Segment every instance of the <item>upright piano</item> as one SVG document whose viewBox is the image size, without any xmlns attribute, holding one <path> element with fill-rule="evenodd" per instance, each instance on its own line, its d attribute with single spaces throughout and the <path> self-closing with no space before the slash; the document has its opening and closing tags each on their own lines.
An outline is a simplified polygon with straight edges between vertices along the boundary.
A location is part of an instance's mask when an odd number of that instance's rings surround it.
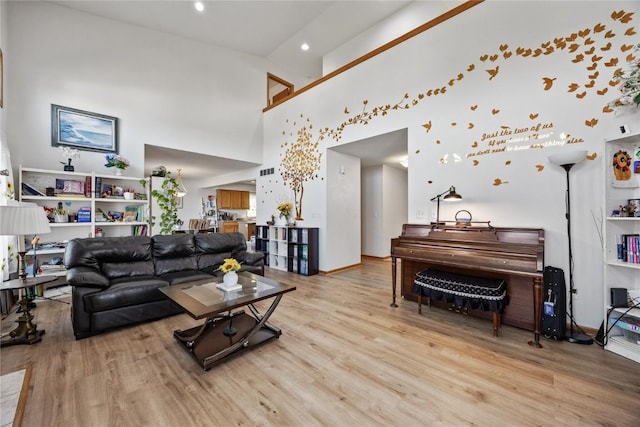
<svg viewBox="0 0 640 427">
<path fill-rule="evenodd" d="M 400 260 L 400 285 L 401 295 L 405 300 L 417 301 L 417 296 L 412 292 L 415 273 L 428 268 L 455 273 L 479 277 L 485 277 L 506 280 L 509 303 L 502 316 L 502 323 L 533 331 L 534 339 L 530 344 L 541 348 L 540 339 L 543 290 L 544 250 L 544 230 L 532 228 L 503 228 L 493 227 L 487 222 L 480 226 L 473 225 L 462 227 L 441 225 L 411 224 L 404 224 L 400 236 L 391 240 L 392 274 L 392 306 L 397 307 L 396 296 L 397 261 Z M 474 315 L 489 317 L 490 313 L 473 311 Z M 433 305 L 441 305 L 438 301 Z"/>
</svg>

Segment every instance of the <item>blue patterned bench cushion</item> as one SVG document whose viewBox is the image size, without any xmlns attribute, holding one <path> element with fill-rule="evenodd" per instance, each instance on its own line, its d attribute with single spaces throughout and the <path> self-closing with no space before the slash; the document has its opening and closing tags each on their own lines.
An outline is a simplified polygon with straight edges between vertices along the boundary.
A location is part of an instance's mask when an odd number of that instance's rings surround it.
<svg viewBox="0 0 640 427">
<path fill-rule="evenodd" d="M 455 305 L 462 308 L 478 309 L 501 313 L 508 302 L 506 281 L 499 279 L 485 278 L 427 269 L 416 273 L 413 290 L 415 294 L 428 297 L 434 300 L 441 300 Z"/>
</svg>

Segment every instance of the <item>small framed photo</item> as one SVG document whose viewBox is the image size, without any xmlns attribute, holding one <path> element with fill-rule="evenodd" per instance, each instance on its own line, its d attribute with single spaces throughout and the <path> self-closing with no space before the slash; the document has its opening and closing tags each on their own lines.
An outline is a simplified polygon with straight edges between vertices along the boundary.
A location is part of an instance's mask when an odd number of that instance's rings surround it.
<svg viewBox="0 0 640 427">
<path fill-rule="evenodd" d="M 179 209 L 183 209 L 183 197 L 176 197 L 177 208 Z"/>
<path fill-rule="evenodd" d="M 53 147 L 67 146 L 83 150 L 110 153 L 118 153 L 118 118 L 104 115 L 52 104 L 51 107 L 51 134 Z"/>
</svg>

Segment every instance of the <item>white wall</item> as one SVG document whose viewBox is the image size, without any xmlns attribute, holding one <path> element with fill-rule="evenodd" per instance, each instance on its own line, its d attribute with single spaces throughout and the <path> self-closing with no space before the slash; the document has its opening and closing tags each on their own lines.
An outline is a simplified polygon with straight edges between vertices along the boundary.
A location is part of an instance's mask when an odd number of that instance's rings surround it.
<svg viewBox="0 0 640 427">
<path fill-rule="evenodd" d="M 330 271 L 347 266 L 358 265 L 361 261 L 361 174 L 360 159 L 328 149 L 326 166 L 327 170 L 326 177 L 326 220 L 324 224 L 320 224 L 320 251 L 319 268 L 323 271 Z M 305 226 L 307 226 L 305 217 Z"/>
<path fill-rule="evenodd" d="M 383 168 L 383 193 L 384 197 L 383 206 L 383 226 L 380 233 L 382 239 L 380 251 L 378 256 L 390 256 L 390 240 L 400 235 L 402 230 L 402 225 L 408 222 L 408 210 L 407 206 L 408 194 L 408 171 L 397 168 L 390 167 L 385 165 Z"/>
<path fill-rule="evenodd" d="M 458 209 L 470 210 L 474 219 L 491 221 L 491 225 L 544 228 L 546 237 L 545 263 L 568 271 L 563 170 L 548 162 L 548 155 L 567 150 L 587 150 L 591 158 L 572 170 L 572 230 L 574 234 L 575 283 L 579 292 L 573 303 L 578 323 L 598 328 L 602 319 L 602 247 L 599 235 L 603 215 L 602 200 L 604 156 L 603 140 L 618 135 L 619 124 L 628 124 L 634 132 L 640 130 L 638 110 L 607 113 L 602 108 L 617 95 L 609 83 L 616 67 L 606 65 L 613 58 L 624 64 L 623 44 L 637 44 L 637 37 L 625 36 L 625 30 L 638 24 L 638 1 L 545 2 L 523 1 L 519 2 L 484 2 L 464 13 L 264 113 L 264 161 L 278 164 L 281 146 L 303 126 L 310 130 L 322 153 L 329 154 L 332 147 L 407 127 L 409 160 L 408 183 L 408 221 L 428 224 L 434 205 L 428 199 L 454 185 L 464 198 L 460 204 L 442 206 L 441 217 L 452 219 Z M 344 231 L 328 220 L 323 229 L 327 244 L 320 253 L 321 269 L 349 264 L 346 256 L 334 257 L 334 242 L 344 242 Z M 307 201 L 330 199 L 334 187 L 313 184 L 304 195 Z M 282 191 L 281 183 L 273 179 L 263 181 L 265 188 L 258 193 L 258 218 L 262 217 L 261 204 L 266 195 Z M 637 12 L 629 24 L 612 19 L 612 12 L 622 10 Z M 318 174 L 318 180 L 329 180 L 333 170 L 326 162 Z M 506 136 L 486 137 L 493 132 L 514 132 Z M 580 85 L 580 91 L 568 91 L 572 82 Z M 526 129 L 525 133 L 515 134 L 516 129 Z M 578 52 L 570 52 L 575 41 Z M 545 89 L 544 78 L 552 81 Z M 607 30 L 595 32 L 603 24 Z M 535 130 L 538 124 L 550 126 Z M 593 76 L 595 62 L 598 74 Z"/>
<path fill-rule="evenodd" d="M 373 256 L 380 256 L 382 246 L 383 232 L 382 234 L 384 217 L 383 208 L 383 176 L 382 165 L 362 168 L 361 174 L 362 192 L 361 204 L 362 238 L 361 248 L 362 255 Z"/>
<path fill-rule="evenodd" d="M 132 161 L 127 173 L 131 176 L 142 176 L 145 143 L 228 158 L 260 163 L 262 154 L 262 111 L 267 63 L 256 58 L 146 29 L 91 15 L 49 2 L 2 2 L 8 14 L 8 43 L 13 54 L 5 59 L 5 71 L 12 84 L 6 86 L 5 108 L 8 122 L 7 135 L 15 170 L 19 164 L 48 169 L 62 168 L 60 152 L 51 147 L 50 128 L 50 107 L 51 103 L 118 117 L 120 121 L 120 154 Z M 83 151 L 79 160 L 75 161 L 76 171 L 104 171 L 104 155 Z"/>
<path fill-rule="evenodd" d="M 6 56 L 8 52 L 7 33 L 7 26 L 8 16 L 6 11 L 7 7 L 7 2 L 0 2 L 0 48 L 3 53 L 3 61 L 6 61 Z M 2 108 L 0 111 L 0 139 L 6 142 L 6 131 L 5 127 L 6 119 L 6 108 Z M 6 98 L 7 78 L 6 65 L 3 65 L 3 79 L 4 101 L 4 105 L 6 105 Z"/>
<path fill-rule="evenodd" d="M 391 41 L 420 26 L 465 1 L 459 0 L 445 0 L 431 1 L 413 1 L 388 18 L 371 27 L 343 45 L 324 55 L 322 60 L 323 76 Z"/>
<path fill-rule="evenodd" d="M 407 170 L 402 170 L 384 165 L 362 168 L 362 207 L 361 211 L 362 223 L 362 255 L 378 257 L 390 257 L 390 239 L 401 234 L 402 224 L 406 223 L 408 215 L 407 208 Z"/>
</svg>

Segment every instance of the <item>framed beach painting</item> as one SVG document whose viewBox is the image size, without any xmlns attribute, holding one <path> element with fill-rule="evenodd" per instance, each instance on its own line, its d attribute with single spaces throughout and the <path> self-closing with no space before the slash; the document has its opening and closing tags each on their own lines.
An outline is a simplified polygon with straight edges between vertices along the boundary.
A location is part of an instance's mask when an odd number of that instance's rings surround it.
<svg viewBox="0 0 640 427">
<path fill-rule="evenodd" d="M 114 117 L 61 106 L 53 104 L 51 106 L 52 146 L 56 147 L 63 146 L 67 146 L 83 150 L 111 153 L 118 153 L 118 119 Z"/>
</svg>

